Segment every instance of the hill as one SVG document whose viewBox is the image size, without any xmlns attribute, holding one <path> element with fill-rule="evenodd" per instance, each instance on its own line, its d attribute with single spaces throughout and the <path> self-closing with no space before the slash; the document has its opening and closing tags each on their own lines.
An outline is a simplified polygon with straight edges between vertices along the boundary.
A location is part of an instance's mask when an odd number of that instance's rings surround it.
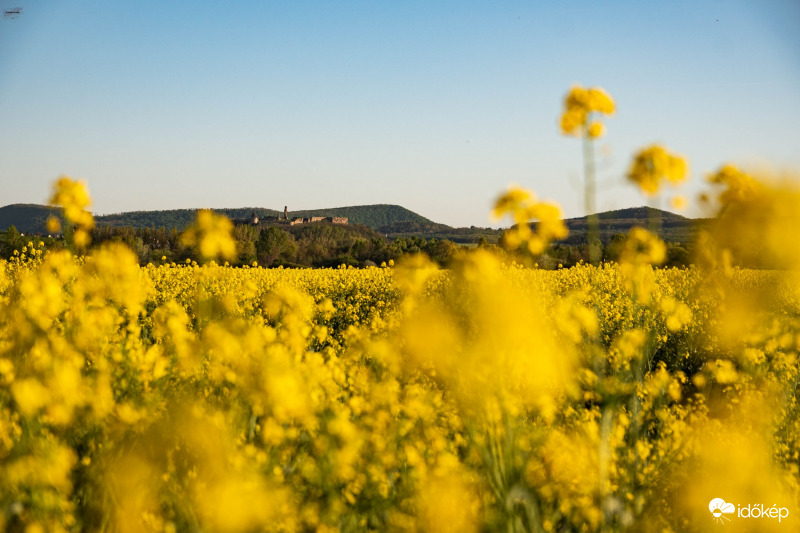
<svg viewBox="0 0 800 533">
<path fill-rule="evenodd" d="M 0 231 L 5 231 L 10 226 L 15 226 L 20 233 L 46 233 L 46 221 L 49 216 L 60 214 L 57 208 L 34 204 L 13 204 L 0 208 Z"/>
<path fill-rule="evenodd" d="M 690 219 L 674 213 L 648 207 L 637 207 L 598 213 L 598 220 L 599 237 L 603 243 L 607 244 L 613 235 L 628 232 L 632 227 L 637 226 L 648 229 L 652 227 L 661 228 L 657 231 L 663 241 L 672 242 L 687 243 L 693 241 L 697 231 L 709 224 L 709 219 Z M 581 244 L 586 242 L 588 230 L 588 217 L 580 217 L 564 220 L 570 232 L 569 237 L 562 242 L 566 244 Z"/>
<path fill-rule="evenodd" d="M 373 229 L 398 223 L 434 224 L 432 221 L 398 205 L 372 205 L 293 211 L 289 211 L 289 218 L 318 216 L 333 217 L 347 217 L 350 223 L 361 224 Z M 179 210 L 137 211 L 95 216 L 97 226 L 145 228 L 163 228 L 181 230 L 190 224 L 196 216 L 197 209 L 177 209 Z M 46 206 L 31 204 L 15 204 L 0 208 L 0 230 L 6 230 L 11 224 L 24 233 L 46 233 L 45 223 L 49 214 L 58 213 L 57 209 Z M 254 210 L 261 217 L 279 215 L 278 211 L 270 209 L 249 207 L 243 208 L 214 209 L 232 219 L 247 219 Z"/>
<path fill-rule="evenodd" d="M 389 238 L 406 237 L 423 237 L 427 239 L 448 240 L 464 244 L 477 243 L 482 238 L 494 244 L 500 237 L 503 230 L 475 226 L 456 228 L 434 222 L 399 205 L 381 204 L 293 211 L 289 212 L 289 218 L 318 216 L 333 217 L 348 217 L 350 224 L 362 224 Z M 708 219 L 691 219 L 666 211 L 645 207 L 637 207 L 599 213 L 599 237 L 605 245 L 615 234 L 626 233 L 634 226 L 648 227 L 657 222 L 660 227 L 659 234 L 665 241 L 687 243 L 692 241 L 698 229 L 708 225 Z M 163 228 L 181 230 L 190 224 L 196 216 L 197 209 L 178 209 L 180 210 L 138 211 L 96 216 L 97 226 L 145 228 Z M 46 233 L 45 222 L 48 216 L 58 213 L 55 208 L 33 204 L 14 204 L 0 208 L 0 231 L 14 224 L 21 233 Z M 586 216 L 564 220 L 571 234 L 562 244 L 582 244 L 586 240 L 588 224 Z M 277 210 L 249 207 L 245 208 L 214 209 L 232 219 L 248 219 L 254 210 L 260 217 L 279 215 Z"/>
<path fill-rule="evenodd" d="M 378 204 L 371 205 L 321 209 L 289 212 L 290 219 L 295 216 L 300 217 L 322 216 L 329 217 L 347 217 L 350 223 L 361 224 L 376 230 L 384 226 L 400 222 L 408 222 L 424 224 L 434 224 L 430 220 L 399 205 Z"/>
<path fill-rule="evenodd" d="M 697 230 L 708 224 L 708 219 L 691 219 L 666 211 L 645 207 L 637 207 L 599 213 L 599 237 L 606 245 L 614 234 L 626 233 L 634 226 L 649 228 L 653 223 L 660 226 L 659 234 L 664 241 L 686 243 L 692 241 Z M 393 224 L 381 227 L 377 231 L 391 238 L 420 236 L 430 239 L 447 239 L 461 244 L 477 243 L 482 238 L 495 244 L 504 231 L 500 229 L 484 228 L 475 226 L 455 228 L 441 224 L 412 222 L 398 222 Z M 560 243 L 575 245 L 585 243 L 588 230 L 588 221 L 586 216 L 564 220 L 570 232 L 569 237 Z"/>
<path fill-rule="evenodd" d="M 431 223 L 431 221 L 409 210 L 397 205 L 380 205 L 369 205 L 292 211 L 288 211 L 289 218 L 318 216 L 329 217 L 347 217 L 350 223 L 362 224 L 373 229 L 392 223 L 410 221 L 424 223 Z M 98 225 L 140 227 L 161 227 L 183 229 L 195 219 L 196 209 L 184 209 L 182 210 L 152 211 L 140 211 L 101 216 L 95 217 Z M 275 216 L 282 214 L 275 210 L 263 208 L 246 207 L 248 208 L 237 208 L 215 209 L 215 211 L 232 219 L 247 219 L 255 211 L 260 217 Z"/>
<path fill-rule="evenodd" d="M 489 242 L 494 243 L 502 236 L 503 230 L 490 228 L 483 228 L 474 226 L 454 228 L 443 224 L 411 222 L 398 222 L 380 227 L 377 231 L 391 239 L 403 237 L 423 237 L 427 239 L 448 240 L 462 244 L 477 244 L 482 236 Z"/>
</svg>

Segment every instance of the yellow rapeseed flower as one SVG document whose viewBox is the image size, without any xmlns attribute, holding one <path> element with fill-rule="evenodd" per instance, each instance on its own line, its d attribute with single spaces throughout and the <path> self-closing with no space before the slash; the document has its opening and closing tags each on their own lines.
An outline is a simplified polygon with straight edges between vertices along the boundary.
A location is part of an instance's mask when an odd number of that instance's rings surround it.
<svg viewBox="0 0 800 533">
<path fill-rule="evenodd" d="M 685 196 L 680 195 L 672 198 L 670 204 L 673 209 L 680 210 L 685 209 L 687 205 L 687 201 Z"/>
<path fill-rule="evenodd" d="M 710 183 L 726 187 L 719 195 L 719 200 L 721 205 L 725 206 L 735 202 L 745 202 L 751 199 L 763 190 L 763 185 L 741 170 L 737 167 L 731 164 L 726 164 L 707 178 Z"/>
<path fill-rule="evenodd" d="M 208 260 L 217 258 L 232 259 L 236 257 L 236 243 L 231 234 L 233 227 L 232 222 L 226 217 L 207 209 L 199 210 L 195 221 L 181 236 L 181 243 L 187 246 L 197 246 L 201 256 Z"/>
<path fill-rule="evenodd" d="M 581 135 L 593 138 L 601 137 L 605 133 L 605 128 L 601 123 L 594 119 L 590 122 L 593 115 L 599 114 L 610 115 L 614 113 L 615 109 L 614 103 L 610 96 L 603 89 L 598 87 L 586 89 L 576 85 L 571 88 L 564 101 L 564 111 L 560 120 L 560 126 L 563 133 L 569 135 Z"/>
<path fill-rule="evenodd" d="M 82 180 L 74 180 L 64 174 L 53 185 L 53 191 L 49 201 L 49 205 L 61 206 L 63 215 L 66 221 L 75 227 L 73 238 L 75 244 L 78 249 L 83 249 L 87 247 L 90 241 L 89 231 L 94 227 L 94 219 L 91 213 L 85 209 L 91 205 L 91 200 L 86 182 Z M 60 231 L 60 225 L 57 219 L 51 216 L 47 221 L 48 231 L 55 232 Z"/>
<path fill-rule="evenodd" d="M 681 183 L 687 178 L 688 168 L 686 160 L 681 156 L 668 152 L 662 145 L 652 145 L 639 151 L 635 156 L 627 175 L 629 179 L 638 185 L 640 189 L 648 197 L 658 193 L 664 181 L 668 181 L 674 185 Z"/>
<path fill-rule="evenodd" d="M 593 138 L 597 138 L 602 137 L 605 133 L 605 125 L 599 122 L 592 122 L 588 128 L 588 133 L 589 137 Z"/>
<path fill-rule="evenodd" d="M 48 232 L 53 233 L 57 233 L 61 231 L 61 224 L 58 218 L 54 216 L 49 216 L 46 222 L 46 227 Z"/>
<path fill-rule="evenodd" d="M 516 186 L 511 186 L 508 191 L 497 199 L 492 214 L 493 218 L 498 219 L 507 214 L 513 218 L 515 226 L 505 232 L 504 239 L 506 246 L 510 249 L 516 249 L 523 245 L 534 255 L 542 253 L 552 240 L 566 238 L 568 231 L 562 219 L 562 213 L 560 207 L 553 203 L 537 201 L 534 193 Z M 533 232 L 530 226 L 531 220 L 538 220 L 537 231 Z"/>
</svg>

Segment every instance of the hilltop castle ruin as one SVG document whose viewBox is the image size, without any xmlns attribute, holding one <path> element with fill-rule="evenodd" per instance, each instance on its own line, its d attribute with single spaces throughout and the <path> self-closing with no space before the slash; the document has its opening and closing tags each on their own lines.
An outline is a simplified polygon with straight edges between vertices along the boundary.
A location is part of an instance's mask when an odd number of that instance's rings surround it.
<svg viewBox="0 0 800 533">
<path fill-rule="evenodd" d="M 303 217 L 296 217 L 290 220 L 288 214 L 288 206 L 285 206 L 282 214 L 274 216 L 259 217 L 257 213 L 253 211 L 249 219 L 237 219 L 233 222 L 238 225 L 264 226 L 271 225 L 286 225 L 293 226 L 305 224 L 324 222 L 344 225 L 349 224 L 348 217 L 325 217 L 321 216 Z"/>
</svg>

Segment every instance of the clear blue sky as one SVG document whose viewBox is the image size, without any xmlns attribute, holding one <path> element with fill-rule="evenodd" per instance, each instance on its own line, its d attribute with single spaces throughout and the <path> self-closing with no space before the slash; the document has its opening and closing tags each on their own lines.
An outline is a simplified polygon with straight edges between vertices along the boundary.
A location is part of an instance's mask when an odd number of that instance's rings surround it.
<svg viewBox="0 0 800 533">
<path fill-rule="evenodd" d="M 607 121 L 608 135 L 601 143 L 599 210 L 644 205 L 646 201 L 623 178 L 634 150 L 657 141 L 689 157 L 693 183 L 685 190 L 691 194 L 700 189 L 703 176 L 725 161 L 800 168 L 800 2 L 793 0 L 498 2 L 364 1 L 275 1 L 263 2 L 0 0 L 2 8 L 23 7 L 22 17 L 0 20 L 0 204 L 45 202 L 52 181 L 61 173 L 88 179 L 96 213 L 194 207 L 258 207 L 304 209 L 378 203 L 400 204 L 436 221 L 454 225 L 487 225 L 491 201 L 513 181 L 561 204 L 567 216 L 582 216 L 580 142 L 560 135 L 557 125 L 564 94 L 573 83 L 604 87 L 617 101 L 618 113 Z"/>
</svg>

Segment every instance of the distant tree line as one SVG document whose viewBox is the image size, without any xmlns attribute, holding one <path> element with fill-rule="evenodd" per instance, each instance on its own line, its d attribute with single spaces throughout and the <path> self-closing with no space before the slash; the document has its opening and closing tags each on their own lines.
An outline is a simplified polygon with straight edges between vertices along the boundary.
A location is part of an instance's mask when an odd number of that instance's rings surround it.
<svg viewBox="0 0 800 533">
<path fill-rule="evenodd" d="M 447 266 L 460 246 L 448 239 L 426 238 L 419 236 L 406 236 L 389 239 L 365 226 L 356 223 L 345 226 L 327 223 L 316 223 L 297 226 L 266 226 L 238 225 L 234 227 L 233 236 L 237 243 L 238 259 L 232 262 L 235 266 L 249 265 L 255 262 L 264 267 L 334 267 L 342 264 L 356 266 L 379 265 L 407 254 L 424 253 L 441 266 Z M 200 260 L 196 249 L 181 244 L 178 230 L 162 228 L 142 228 L 99 226 L 92 231 L 92 247 L 111 241 L 125 243 L 136 255 L 141 265 Z M 540 268 L 550 269 L 573 266 L 581 261 L 587 262 L 590 256 L 588 244 L 573 244 L 555 243 L 546 252 L 534 258 Z M 46 249 L 55 249 L 69 246 L 69 232 L 67 227 L 63 238 L 22 236 L 12 225 L 6 232 L 0 232 L 0 258 L 10 258 L 16 250 L 20 252 L 31 240 L 42 241 Z M 598 240 L 592 244 L 600 249 L 598 255 L 604 263 L 618 260 L 627 236 L 619 232 L 605 242 Z M 668 242 L 666 266 L 685 266 L 690 264 L 693 253 L 692 246 Z M 496 244 L 482 235 L 475 245 L 507 255 L 510 261 L 515 257 L 503 251 L 503 238 Z"/>
<path fill-rule="evenodd" d="M 448 240 L 427 239 L 420 237 L 397 238 L 391 241 L 364 225 L 352 224 L 345 226 L 327 223 L 315 223 L 298 226 L 268 226 L 236 225 L 232 234 L 237 244 L 238 257 L 233 265 L 247 265 L 257 262 L 260 266 L 309 267 L 331 267 L 343 264 L 354 266 L 379 265 L 409 253 L 424 252 L 441 265 L 447 265 L 459 246 Z M 176 229 L 116 227 L 102 226 L 93 230 L 93 247 L 110 240 L 125 243 L 137 256 L 141 264 L 199 260 L 199 256 L 193 247 L 183 246 L 180 242 L 179 233 Z"/>
<path fill-rule="evenodd" d="M 543 269 L 554 269 L 560 266 L 567 268 L 575 265 L 581 262 L 588 263 L 591 256 L 590 245 L 598 250 L 596 256 L 600 258 L 601 262 L 618 262 L 628 234 L 620 233 L 613 235 L 605 244 L 598 239 L 591 244 L 568 244 L 558 243 L 554 244 L 546 251 L 535 258 L 536 263 Z M 681 267 L 691 265 L 694 252 L 694 246 L 673 242 L 666 242 L 666 260 L 662 266 L 669 267 Z"/>
</svg>

